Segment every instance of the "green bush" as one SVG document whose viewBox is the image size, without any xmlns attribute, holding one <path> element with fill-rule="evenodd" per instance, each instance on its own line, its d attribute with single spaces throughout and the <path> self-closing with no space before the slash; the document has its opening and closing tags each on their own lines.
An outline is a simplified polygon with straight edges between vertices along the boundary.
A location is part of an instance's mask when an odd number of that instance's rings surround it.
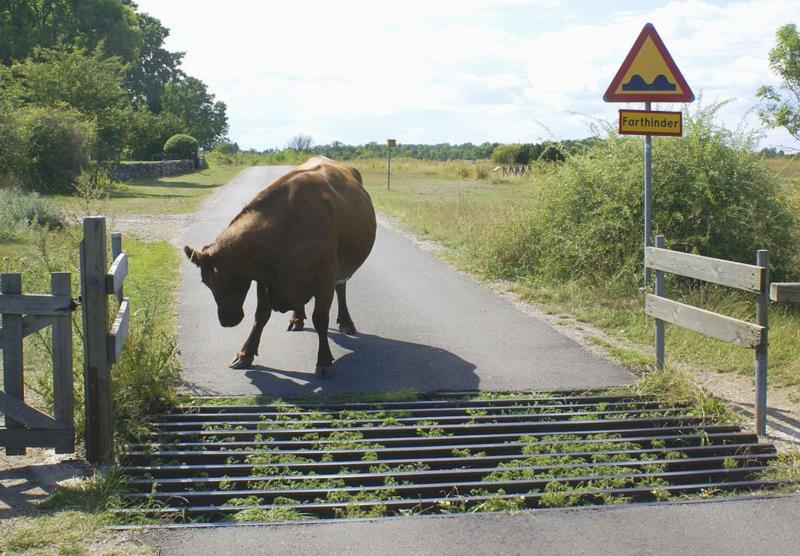
<svg viewBox="0 0 800 556">
<path fill-rule="evenodd" d="M 166 113 L 154 114 L 145 108 L 133 112 L 128 125 L 126 139 L 126 146 L 123 156 L 129 160 L 142 160 L 147 161 L 159 158 L 168 140 L 181 130 L 183 126 L 176 116 Z"/>
<path fill-rule="evenodd" d="M 194 138 L 188 135 L 182 134 L 176 134 L 166 141 L 164 145 L 164 154 L 170 159 L 176 160 L 193 159 L 197 154 L 199 146 L 198 141 Z"/>
<path fill-rule="evenodd" d="M 84 120 L 79 113 L 65 106 L 57 107 L 26 107 L 21 113 L 20 118 L 21 134 L 24 139 L 25 161 L 19 171 L 19 177 L 26 189 L 44 193 L 63 193 L 70 192 L 76 178 L 80 175 L 82 168 L 88 164 L 94 139 L 94 130 L 92 125 Z"/>
<path fill-rule="evenodd" d="M 65 224 L 65 217 L 62 211 L 49 200 L 43 199 L 36 194 L 28 194 L 15 190 L 0 190 L 0 237 L 4 236 L 4 230 L 12 231 L 22 226 L 36 225 L 50 229 L 62 229 Z"/>
<path fill-rule="evenodd" d="M 529 276 L 560 280 L 579 278 L 605 282 L 615 279 L 631 285 L 639 282 L 642 270 L 643 159 L 641 139 L 619 137 L 613 134 L 585 154 L 571 157 L 562 165 L 541 169 L 544 175 L 539 197 L 534 206 L 519 212 L 485 244 L 490 272 L 503 275 Z M 797 223 L 771 174 L 759 162 L 751 136 L 736 134 L 714 124 L 714 118 L 721 105 L 716 104 L 685 116 L 685 135 L 682 139 L 653 138 L 653 220 L 657 233 L 665 234 L 669 248 L 753 264 L 757 248 L 769 248 L 772 269 L 776 278 L 799 271 L 796 246 L 798 237 Z"/>
</svg>

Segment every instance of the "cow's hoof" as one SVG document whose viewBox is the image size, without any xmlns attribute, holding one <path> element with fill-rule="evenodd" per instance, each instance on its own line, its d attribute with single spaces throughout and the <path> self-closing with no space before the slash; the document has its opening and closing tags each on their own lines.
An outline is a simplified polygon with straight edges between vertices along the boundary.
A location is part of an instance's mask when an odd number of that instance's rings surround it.
<svg viewBox="0 0 800 556">
<path fill-rule="evenodd" d="M 352 336 L 356 335 L 357 331 L 354 323 L 350 322 L 351 323 L 339 323 L 339 331 L 343 334 Z"/>
<path fill-rule="evenodd" d="M 320 379 L 325 380 L 333 377 L 335 368 L 334 365 L 329 365 L 327 366 L 317 366 L 315 372 L 316 377 Z"/>
<path fill-rule="evenodd" d="M 238 354 L 229 364 L 229 368 L 235 369 L 239 369 L 250 368 L 253 362 L 254 357 L 250 356 L 243 356 Z"/>
<path fill-rule="evenodd" d="M 290 320 L 289 325 L 287 329 L 287 331 L 303 331 L 304 329 L 304 321 L 302 320 Z"/>
</svg>

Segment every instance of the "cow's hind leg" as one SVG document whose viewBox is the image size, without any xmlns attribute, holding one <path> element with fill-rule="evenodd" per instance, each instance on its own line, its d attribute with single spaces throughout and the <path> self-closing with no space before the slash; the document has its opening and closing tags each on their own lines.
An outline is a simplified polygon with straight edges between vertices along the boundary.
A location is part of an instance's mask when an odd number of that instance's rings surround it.
<svg viewBox="0 0 800 556">
<path fill-rule="evenodd" d="M 307 318 L 305 313 L 304 306 L 302 306 L 298 309 L 294 310 L 290 318 L 289 325 L 286 331 L 302 331 L 304 328 L 304 322 Z"/>
<path fill-rule="evenodd" d="M 322 379 L 330 378 L 334 372 L 333 359 L 328 340 L 329 313 L 333 298 L 333 291 L 327 291 L 315 296 L 315 304 L 312 316 L 312 320 L 319 339 L 318 357 L 316 367 L 316 376 Z"/>
<path fill-rule="evenodd" d="M 342 282 L 341 284 L 337 284 L 335 289 L 337 298 L 338 311 L 337 322 L 339 326 L 339 331 L 347 335 L 355 335 L 357 331 L 348 310 L 346 299 L 346 282 Z"/>
<path fill-rule="evenodd" d="M 271 307 L 268 300 L 265 286 L 261 283 L 257 281 L 257 306 L 255 314 L 255 321 L 251 332 L 240 351 L 236 355 L 229 365 L 233 369 L 249 368 L 258 352 L 262 332 L 269 319 L 271 312 Z"/>
</svg>

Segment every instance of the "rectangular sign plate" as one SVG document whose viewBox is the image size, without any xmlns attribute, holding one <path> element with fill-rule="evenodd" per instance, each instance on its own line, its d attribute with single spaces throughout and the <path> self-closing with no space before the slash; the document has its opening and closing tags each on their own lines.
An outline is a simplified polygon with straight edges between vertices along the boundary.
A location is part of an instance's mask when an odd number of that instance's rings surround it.
<svg viewBox="0 0 800 556">
<path fill-rule="evenodd" d="M 387 142 L 388 147 L 396 147 L 396 140 L 394 139 L 388 139 Z"/>
<path fill-rule="evenodd" d="M 640 135 L 682 136 L 682 112 L 657 111 L 631 110 L 623 109 L 619 111 L 619 134 Z"/>
</svg>

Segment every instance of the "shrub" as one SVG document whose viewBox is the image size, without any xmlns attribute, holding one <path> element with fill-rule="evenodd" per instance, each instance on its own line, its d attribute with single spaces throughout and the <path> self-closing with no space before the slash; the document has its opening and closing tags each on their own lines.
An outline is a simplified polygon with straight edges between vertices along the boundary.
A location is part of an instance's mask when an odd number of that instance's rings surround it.
<svg viewBox="0 0 800 556">
<path fill-rule="evenodd" d="M 21 112 L 20 123 L 25 144 L 25 164 L 20 170 L 20 177 L 27 190 L 48 193 L 65 193 L 71 191 L 73 183 L 83 168 L 89 161 L 89 155 L 94 139 L 94 130 L 92 125 L 84 121 L 79 113 L 64 106 L 51 108 L 47 107 L 28 107 Z"/>
<path fill-rule="evenodd" d="M 23 226 L 35 225 L 51 229 L 62 229 L 65 224 L 65 217 L 61 210 L 48 200 L 43 199 L 36 194 L 29 194 L 16 190 L 0 190 L 0 237 L 5 236 Z"/>
<path fill-rule="evenodd" d="M 197 154 L 199 146 L 198 141 L 194 138 L 188 135 L 182 134 L 176 134 L 166 141 L 163 150 L 167 158 L 175 160 L 193 159 Z"/>
<path fill-rule="evenodd" d="M 160 157 L 167 141 L 182 129 L 182 124 L 174 115 L 167 113 L 154 114 L 146 109 L 135 110 L 130 119 L 126 137 L 126 149 L 123 155 L 130 160 L 153 160 Z"/>
<path fill-rule="evenodd" d="M 503 230 L 498 230 L 488 245 L 490 268 L 494 273 L 538 276 L 557 280 L 579 278 L 603 281 L 616 278 L 630 284 L 637 284 L 641 275 L 643 206 L 642 189 L 643 159 L 641 139 L 617 137 L 613 134 L 585 154 L 571 157 L 562 166 L 541 168 L 544 174 L 539 200 L 534 206 L 511 217 Z M 798 254 L 790 248 L 797 243 L 797 224 L 773 177 L 765 170 L 752 150 L 753 136 L 733 133 L 714 124 L 714 118 L 721 105 L 715 104 L 685 116 L 685 135 L 682 139 L 654 138 L 653 201 L 653 219 L 657 232 L 665 235 L 670 248 L 742 262 L 754 262 L 756 249 L 768 248 L 775 278 L 798 269 Z"/>
</svg>

